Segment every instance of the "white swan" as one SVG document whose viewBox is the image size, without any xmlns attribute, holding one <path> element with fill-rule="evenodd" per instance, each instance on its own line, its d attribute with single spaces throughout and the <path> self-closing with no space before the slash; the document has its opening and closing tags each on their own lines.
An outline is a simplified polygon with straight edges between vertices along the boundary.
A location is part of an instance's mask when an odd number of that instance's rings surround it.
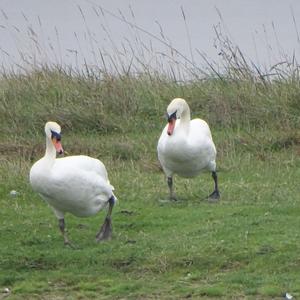
<svg viewBox="0 0 300 300">
<path fill-rule="evenodd" d="M 166 176 L 170 193 L 170 199 L 176 199 L 173 188 L 173 175 L 177 174 L 182 177 L 192 177 L 196 176 L 201 172 L 205 170 L 211 171 L 215 186 L 213 193 L 208 198 L 218 200 L 220 196 L 218 185 L 216 167 L 216 150 L 208 124 L 204 120 L 198 119 L 190 120 L 190 109 L 186 101 L 180 98 L 175 98 L 168 106 L 167 111 L 168 123 L 163 130 L 158 142 L 157 150 L 158 154 L 158 158 Z"/>
<path fill-rule="evenodd" d="M 109 204 L 108 212 L 104 222 L 96 237 L 97 241 L 105 240 L 110 238 L 112 233 L 111 214 L 116 199 L 113 193 L 113 188 L 109 182 L 106 168 L 100 160 L 81 155 L 62 158 L 56 158 L 56 152 L 62 155 L 63 151 L 61 143 L 61 128 L 56 122 L 47 122 L 45 126 L 46 140 L 46 151 L 44 157 L 37 161 L 32 167 L 30 171 L 30 182 L 34 191 L 40 194 L 43 199 L 47 201 L 52 208 L 59 222 L 59 226 L 64 238 L 64 243 L 72 246 L 68 239 L 65 229 L 64 215 L 67 212 L 79 217 L 87 217 L 95 214 Z"/>
</svg>

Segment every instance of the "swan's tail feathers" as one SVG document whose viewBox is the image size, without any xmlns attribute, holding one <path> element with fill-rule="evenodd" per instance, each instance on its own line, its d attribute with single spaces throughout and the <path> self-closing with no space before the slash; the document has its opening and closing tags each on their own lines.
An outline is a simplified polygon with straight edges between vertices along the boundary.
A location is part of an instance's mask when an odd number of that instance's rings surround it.
<svg viewBox="0 0 300 300">
<path fill-rule="evenodd" d="M 114 200 L 114 204 L 117 204 L 115 203 L 119 200 L 118 199 L 114 194 L 113 192 L 112 196 Z"/>
<path fill-rule="evenodd" d="M 111 185 L 109 180 L 107 180 L 107 183 L 111 188 L 113 192 L 115 189 L 113 185 Z"/>
<path fill-rule="evenodd" d="M 118 200 L 116 196 L 114 195 L 113 191 L 115 190 L 114 186 L 110 184 L 109 180 L 107 180 L 108 185 L 111 187 L 112 192 L 112 196 L 110 197 L 114 197 L 113 198 L 116 203 Z"/>
<path fill-rule="evenodd" d="M 212 172 L 215 172 L 216 170 L 216 162 L 217 161 L 213 160 L 211 161 L 210 161 L 207 167 L 208 170 Z"/>
</svg>

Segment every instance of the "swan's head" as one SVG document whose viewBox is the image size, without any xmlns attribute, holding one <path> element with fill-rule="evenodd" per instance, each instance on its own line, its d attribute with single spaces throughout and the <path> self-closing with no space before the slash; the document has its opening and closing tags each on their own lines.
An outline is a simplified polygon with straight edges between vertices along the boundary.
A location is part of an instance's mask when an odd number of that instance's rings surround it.
<svg viewBox="0 0 300 300">
<path fill-rule="evenodd" d="M 168 126 L 167 133 L 168 135 L 172 135 L 174 130 L 175 126 L 176 119 L 179 119 L 185 108 L 187 104 L 185 100 L 181 98 L 176 98 L 174 99 L 173 99 L 169 105 L 168 104 L 167 111 Z"/>
<path fill-rule="evenodd" d="M 53 144 L 58 154 L 62 154 L 63 153 L 63 149 L 61 143 L 61 129 L 60 125 L 55 122 L 47 122 L 45 126 L 45 132 L 47 137 Z"/>
</svg>

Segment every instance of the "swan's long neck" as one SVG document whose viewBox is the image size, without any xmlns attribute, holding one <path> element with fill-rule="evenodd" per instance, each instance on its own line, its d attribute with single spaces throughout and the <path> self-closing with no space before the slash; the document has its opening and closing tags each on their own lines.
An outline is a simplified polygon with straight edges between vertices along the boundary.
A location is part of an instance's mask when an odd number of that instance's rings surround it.
<svg viewBox="0 0 300 300">
<path fill-rule="evenodd" d="M 56 156 L 56 150 L 51 140 L 47 137 L 46 138 L 46 150 L 44 158 L 50 163 L 54 163 Z"/>
<path fill-rule="evenodd" d="M 180 119 L 180 127 L 184 128 L 187 132 L 189 130 L 190 120 L 191 119 L 190 114 L 190 109 L 188 105 L 188 104 L 185 103 L 184 108 L 181 114 Z"/>
</svg>

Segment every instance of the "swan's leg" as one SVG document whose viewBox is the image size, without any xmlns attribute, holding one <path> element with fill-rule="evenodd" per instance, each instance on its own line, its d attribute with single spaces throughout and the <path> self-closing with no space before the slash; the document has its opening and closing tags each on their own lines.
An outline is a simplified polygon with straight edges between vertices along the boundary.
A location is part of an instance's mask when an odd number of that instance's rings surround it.
<svg viewBox="0 0 300 300">
<path fill-rule="evenodd" d="M 69 241 L 67 234 L 67 232 L 65 230 L 65 223 L 64 218 L 58 220 L 59 222 L 59 228 L 63 236 L 64 240 L 64 245 L 67 245 L 71 247 L 71 248 L 75 248 L 73 244 Z"/>
<path fill-rule="evenodd" d="M 209 199 L 216 200 L 218 200 L 220 197 L 220 193 L 218 187 L 218 180 L 216 171 L 212 171 L 212 177 L 214 181 L 215 187 L 214 186 L 214 191 L 209 195 Z"/>
<path fill-rule="evenodd" d="M 115 203 L 115 198 L 113 195 L 109 198 L 108 203 L 109 201 L 109 208 L 104 222 L 96 236 L 96 241 L 98 242 L 110 239 L 112 235 L 112 226 L 111 215 L 113 207 Z"/>
<path fill-rule="evenodd" d="M 177 200 L 176 196 L 174 192 L 173 183 L 173 178 L 171 177 L 167 177 L 167 181 L 170 193 L 170 200 L 175 200 L 175 201 Z"/>
</svg>

